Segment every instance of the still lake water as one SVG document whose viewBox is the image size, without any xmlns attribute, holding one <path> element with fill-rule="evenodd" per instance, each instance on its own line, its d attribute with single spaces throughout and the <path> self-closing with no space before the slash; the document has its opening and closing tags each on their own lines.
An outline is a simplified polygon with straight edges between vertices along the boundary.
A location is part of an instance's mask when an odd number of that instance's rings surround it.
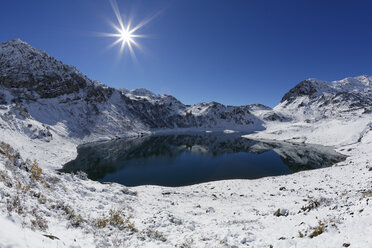
<svg viewBox="0 0 372 248">
<path fill-rule="evenodd" d="M 85 171 L 90 179 L 102 182 L 116 182 L 128 186 L 150 185 L 175 186 L 182 186 L 211 181 L 230 179 L 254 179 L 269 176 L 275 176 L 289 174 L 300 171 L 327 167 L 347 158 L 328 147 L 298 144 L 291 144 L 283 142 L 264 142 L 242 138 L 240 134 L 208 133 L 192 133 L 188 134 L 156 135 L 138 138 L 120 139 L 111 141 L 91 143 L 79 146 L 77 158 L 64 166 L 61 172 L 70 172 Z"/>
</svg>

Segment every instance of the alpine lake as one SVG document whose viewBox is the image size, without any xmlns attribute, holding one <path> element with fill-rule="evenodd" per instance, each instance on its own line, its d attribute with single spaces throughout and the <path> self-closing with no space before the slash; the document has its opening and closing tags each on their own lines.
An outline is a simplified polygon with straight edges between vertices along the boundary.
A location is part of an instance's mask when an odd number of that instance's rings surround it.
<svg viewBox="0 0 372 248">
<path fill-rule="evenodd" d="M 259 141 L 240 137 L 245 133 L 237 133 L 227 134 L 222 132 L 204 133 L 161 134 L 141 137 L 120 139 L 85 144 L 78 147 L 78 155 L 75 160 L 69 162 L 59 171 L 74 173 L 81 171 L 85 172 L 90 179 L 102 182 L 115 182 L 126 186 L 157 185 L 173 187 L 189 185 L 219 180 L 236 179 L 255 179 L 264 177 L 285 175 L 305 170 L 317 169 L 331 166 L 336 163 L 345 160 L 346 156 L 339 154 L 329 147 L 314 145 L 297 144 L 286 142 Z"/>
</svg>

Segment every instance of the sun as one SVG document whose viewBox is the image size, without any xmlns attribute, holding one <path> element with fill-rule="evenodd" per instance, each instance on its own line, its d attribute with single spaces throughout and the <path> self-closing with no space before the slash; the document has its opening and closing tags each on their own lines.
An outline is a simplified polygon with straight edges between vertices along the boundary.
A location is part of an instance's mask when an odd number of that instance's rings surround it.
<svg viewBox="0 0 372 248">
<path fill-rule="evenodd" d="M 134 33 L 137 29 L 133 28 L 134 29 L 130 29 L 130 22 L 125 28 L 124 23 L 120 22 L 120 27 L 118 27 L 114 25 L 114 27 L 117 32 L 118 33 L 112 34 L 110 35 L 117 38 L 117 39 L 113 44 L 113 45 L 121 43 L 120 50 L 120 54 L 121 52 L 122 54 L 127 46 L 129 50 L 132 55 L 134 55 L 133 45 L 139 48 L 140 47 L 138 43 L 136 42 L 135 38 L 143 37 L 143 35 L 139 35 Z"/>
<path fill-rule="evenodd" d="M 132 33 L 128 30 L 121 30 L 120 35 L 121 35 L 120 40 L 121 38 L 122 42 L 126 43 L 130 43 L 133 42 L 134 35 L 133 37 Z"/>
<path fill-rule="evenodd" d="M 117 24 L 110 23 L 113 28 L 116 32 L 114 33 L 101 33 L 99 34 L 108 37 L 114 37 L 117 39 L 109 46 L 111 47 L 120 44 L 120 55 L 124 53 L 124 51 L 128 49 L 131 55 L 135 58 L 134 47 L 141 48 L 136 39 L 141 38 L 147 37 L 142 34 L 136 34 L 137 29 L 138 30 L 150 21 L 152 18 L 147 19 L 141 22 L 137 25 L 132 28 L 131 25 L 132 22 L 131 19 L 127 19 L 125 23 L 119 10 L 118 6 L 115 0 L 110 0 L 110 2 L 118 22 L 118 26 Z"/>
</svg>

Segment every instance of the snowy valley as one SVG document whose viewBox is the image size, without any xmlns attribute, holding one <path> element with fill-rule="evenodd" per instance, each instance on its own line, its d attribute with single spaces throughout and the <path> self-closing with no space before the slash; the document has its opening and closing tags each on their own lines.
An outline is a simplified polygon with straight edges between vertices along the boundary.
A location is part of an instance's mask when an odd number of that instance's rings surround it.
<svg viewBox="0 0 372 248">
<path fill-rule="evenodd" d="M 372 209 L 370 200 L 372 193 L 372 76 L 360 76 L 331 82 L 309 79 L 301 82 L 284 95 L 281 102 L 274 109 L 260 104 L 241 106 L 227 106 L 216 102 L 185 105 L 172 96 L 155 94 L 145 89 L 114 89 L 86 77 L 75 68 L 64 64 L 19 39 L 0 43 L 0 226 L 0 247 L 325 247 L 372 247 Z M 250 132 L 246 138 L 270 142 L 275 141 L 287 146 L 298 143 L 331 146 L 338 152 L 347 156 L 346 160 L 331 167 L 276 177 L 268 177 L 252 180 L 226 180 L 173 188 L 154 186 L 127 187 L 114 183 L 101 183 L 89 180 L 83 173 L 71 174 L 56 171 L 77 156 L 77 146 L 89 142 L 119 138 L 145 136 L 153 133 L 189 131 L 210 132 L 216 131 L 235 132 Z M 276 149 L 283 157 L 290 157 L 284 150 Z"/>
</svg>

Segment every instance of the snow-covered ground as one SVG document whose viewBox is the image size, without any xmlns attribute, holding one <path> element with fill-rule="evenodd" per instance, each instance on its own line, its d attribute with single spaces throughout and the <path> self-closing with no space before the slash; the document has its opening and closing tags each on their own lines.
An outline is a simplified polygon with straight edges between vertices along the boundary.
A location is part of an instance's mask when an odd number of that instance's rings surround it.
<svg viewBox="0 0 372 248">
<path fill-rule="evenodd" d="M 6 160 L 3 156 L 0 165 L 0 171 L 4 176 L 1 184 L 1 226 L 6 228 L 0 229 L 0 247 L 151 247 L 270 247 L 325 247 L 339 247 L 350 243 L 354 247 L 371 247 L 371 234 L 372 213 L 368 200 L 372 197 L 371 184 L 371 146 L 372 136 L 368 129 L 369 121 L 368 117 L 352 120 L 331 120 L 310 124 L 305 122 L 289 123 L 279 123 L 268 125 L 266 131 L 256 133 L 249 136 L 258 139 L 276 139 L 336 146 L 338 151 L 350 156 L 347 160 L 331 168 L 297 173 L 293 175 L 252 180 L 237 180 L 214 182 L 180 188 L 168 188 L 153 186 L 145 186 L 128 189 L 118 184 L 104 185 L 88 180 L 82 180 L 77 176 L 55 174 L 55 169 L 76 156 L 76 147 L 80 141 L 54 135 L 54 139 L 48 142 L 37 139 L 32 139 L 16 131 L 2 130 L 1 139 L 19 150 L 23 158 L 37 159 L 43 171 L 40 177 L 46 179 L 30 180 L 30 173 L 15 166 L 6 166 Z M 316 237 L 311 238 L 316 228 L 325 231 Z M 52 235 L 59 238 L 52 240 L 42 234 Z M 108 222 L 106 227 L 99 226 L 99 221 Z M 279 210 L 284 216 L 277 217 L 273 214 Z M 12 209 L 13 205 L 20 205 L 22 210 Z M 118 216 L 116 222 L 110 223 L 112 216 Z M 49 228 L 44 230 L 43 219 Z"/>
<path fill-rule="evenodd" d="M 16 133 L 2 132 L 1 139 L 20 150 L 23 158 L 37 159 L 43 171 L 38 179 L 32 178 L 32 173 L 11 164 L 6 165 L 7 158 L 1 155 L 0 170 L 1 175 L 0 189 L 1 205 L 0 226 L 5 228 L 0 229 L 0 247 L 267 247 L 342 247 L 350 243 L 350 247 L 372 247 L 372 209 L 370 199 L 372 195 L 372 133 L 366 128 L 369 123 L 368 117 L 351 120 L 334 120 L 311 124 L 304 122 L 291 122 L 268 125 L 267 130 L 248 135 L 250 138 L 283 140 L 336 146 L 338 151 L 349 156 L 347 160 L 329 168 L 301 172 L 285 176 L 264 178 L 256 180 L 234 180 L 213 182 L 178 188 L 170 188 L 154 186 L 145 186 L 129 188 L 116 184 L 103 184 L 67 174 L 59 175 L 54 170 L 76 155 L 77 142 L 55 139 L 49 142 L 34 140 Z M 48 228 L 38 225 L 44 220 Z M 53 240 L 43 234 L 59 237 Z M 106 220 L 107 226 L 102 226 Z M 18 211 L 20 205 L 22 210 Z"/>
</svg>

